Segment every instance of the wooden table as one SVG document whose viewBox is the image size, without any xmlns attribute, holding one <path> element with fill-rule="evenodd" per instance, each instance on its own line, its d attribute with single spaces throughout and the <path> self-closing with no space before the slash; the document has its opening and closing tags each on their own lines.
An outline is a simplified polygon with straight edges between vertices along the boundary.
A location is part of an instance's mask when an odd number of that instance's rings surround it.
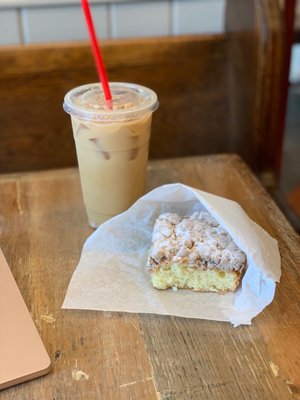
<svg viewBox="0 0 300 400">
<path fill-rule="evenodd" d="M 149 189 L 171 182 L 181 182 L 238 201 L 249 215 L 279 241 L 282 263 L 282 278 L 276 292 L 275 300 L 249 326 L 233 327 L 227 323 L 152 315 L 66 310 L 60 308 L 70 279 L 79 259 L 83 243 L 92 232 L 87 223 L 82 201 L 77 168 L 0 176 L 0 244 L 52 360 L 53 368 L 49 375 L 5 390 L 0 394 L 1 400 L 52 400 L 99 399 L 103 400 L 202 399 L 260 399 L 294 399 L 300 397 L 300 297 L 299 282 L 300 260 L 300 240 L 284 217 L 244 163 L 236 155 L 223 155 L 150 162 L 149 170 Z"/>
</svg>

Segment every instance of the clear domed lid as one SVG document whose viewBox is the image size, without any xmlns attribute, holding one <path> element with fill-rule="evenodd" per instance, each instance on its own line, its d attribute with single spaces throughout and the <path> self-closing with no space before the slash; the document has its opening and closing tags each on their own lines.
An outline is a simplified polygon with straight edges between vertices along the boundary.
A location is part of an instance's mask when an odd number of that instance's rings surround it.
<svg viewBox="0 0 300 400">
<path fill-rule="evenodd" d="M 66 112 L 79 118 L 87 120 L 111 122 L 111 121 L 130 120 L 139 118 L 148 113 L 153 112 L 158 108 L 158 102 L 156 93 L 148 88 L 135 84 L 113 82 L 109 84 L 112 96 L 113 109 L 109 109 L 106 104 L 104 93 L 100 83 L 93 83 L 77 87 L 68 92 L 65 97 L 63 107 Z"/>
</svg>

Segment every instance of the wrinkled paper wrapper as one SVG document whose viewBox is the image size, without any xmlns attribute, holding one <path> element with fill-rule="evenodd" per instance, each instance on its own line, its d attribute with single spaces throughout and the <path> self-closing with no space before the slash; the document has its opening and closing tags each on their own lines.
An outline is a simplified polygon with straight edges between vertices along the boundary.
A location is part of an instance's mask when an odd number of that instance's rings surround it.
<svg viewBox="0 0 300 400">
<path fill-rule="evenodd" d="M 142 197 L 128 210 L 101 225 L 87 240 L 84 245 L 80 261 L 71 279 L 62 308 L 142 313 L 148 313 L 231 322 L 235 326 L 242 324 L 250 324 L 253 317 L 260 313 L 274 298 L 276 283 L 280 277 L 280 257 L 277 242 L 264 230 L 249 218 L 243 210 L 236 202 L 180 184 L 169 184 L 157 188 Z M 234 293 L 223 294 L 198 292 L 190 290 L 158 290 L 153 287 L 146 266 L 148 256 L 152 243 L 152 233 L 155 221 L 161 213 L 174 212 L 182 216 L 188 215 L 201 210 L 208 211 L 231 236 L 238 247 L 247 254 L 247 268 L 242 280 L 241 287 Z"/>
</svg>

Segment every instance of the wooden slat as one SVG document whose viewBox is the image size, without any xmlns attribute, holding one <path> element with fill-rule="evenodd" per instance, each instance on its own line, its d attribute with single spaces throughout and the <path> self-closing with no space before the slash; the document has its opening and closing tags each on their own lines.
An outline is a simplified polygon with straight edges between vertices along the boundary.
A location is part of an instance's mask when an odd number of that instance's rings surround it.
<svg viewBox="0 0 300 400">
<path fill-rule="evenodd" d="M 1 242 L 1 247 L 8 260 L 26 303 L 46 346 L 52 361 L 52 372 L 45 377 L 1 392 L 1 399 L 39 400 L 44 399 L 94 399 L 98 398 L 127 400 L 134 393 L 141 399 L 157 399 L 148 357 L 137 319 L 132 315 L 60 310 L 71 273 L 79 258 L 83 241 L 93 231 L 86 225 L 86 218 L 82 204 L 77 171 L 69 170 L 61 172 L 51 172 L 34 175 L 20 176 L 16 179 L 9 176 L 7 181 L 0 183 Z"/>
<path fill-rule="evenodd" d="M 282 123 L 284 119 L 285 110 L 281 103 L 283 72 L 283 32 L 281 12 L 277 0 L 228 0 L 226 8 L 226 29 L 228 40 L 228 54 L 229 76 L 228 85 L 230 116 L 230 130 L 232 134 L 232 150 L 240 154 L 256 172 L 272 173 L 274 181 L 279 177 L 282 152 L 283 132 L 284 127 Z"/>
<path fill-rule="evenodd" d="M 149 86 L 157 92 L 161 104 L 154 117 L 150 153 L 150 158 L 159 158 L 233 151 L 239 153 L 257 173 L 266 174 L 274 180 L 279 175 L 283 134 L 284 111 L 282 93 L 283 41 L 282 16 L 276 0 L 227 0 L 226 5 L 226 34 L 146 38 L 103 41 L 102 46 L 110 80 L 134 82 Z M 0 171 L 8 172 L 61 167 L 76 165 L 76 158 L 69 117 L 62 110 L 63 97 L 67 91 L 76 86 L 97 80 L 89 43 L 69 43 L 0 47 L 0 108 L 1 124 L 0 147 Z"/>
<path fill-rule="evenodd" d="M 160 106 L 154 117 L 150 154 L 151 158 L 156 158 L 221 151 L 226 151 L 228 140 L 228 122 L 226 80 L 224 69 L 226 65 L 226 41 L 222 35 L 203 36 L 167 37 L 161 38 L 103 41 L 102 46 L 110 81 L 135 82 L 149 87 L 156 91 L 160 102 Z M 23 171 L 76 165 L 76 158 L 69 117 L 62 109 L 63 98 L 66 92 L 77 85 L 98 81 L 93 62 L 90 47 L 88 43 L 36 45 L 0 49 L 0 102 L 1 124 L 0 149 L 0 171 Z"/>
<path fill-rule="evenodd" d="M 225 155 L 154 161 L 149 164 L 149 190 L 161 184 L 178 181 L 238 201 L 252 219 L 278 240 L 282 261 L 282 278 L 277 287 L 274 301 L 254 320 L 251 326 L 232 327 L 227 323 L 152 315 L 66 310 L 60 309 L 68 284 L 79 258 L 84 240 L 92 231 L 88 226 L 81 198 L 78 170 L 72 169 L 22 174 L 8 174 L 0 177 L 0 244 L 38 328 L 53 363 L 53 370 L 48 376 L 5 390 L 1 394 L 1 400 L 16 399 L 28 400 L 53 399 L 87 400 L 92 399 L 175 399 L 179 400 L 204 399 L 286 400 L 299 398 L 300 378 L 299 366 L 300 356 L 300 299 L 299 284 L 300 240 L 271 199 L 239 157 Z M 87 375 L 75 374 L 81 370 Z M 77 381 L 80 376 L 86 377 Z"/>
<path fill-rule="evenodd" d="M 276 0 L 227 0 L 226 5 L 226 34 L 146 38 L 103 41 L 102 46 L 110 80 L 134 82 L 149 86 L 157 92 L 161 104 L 154 117 L 150 153 L 150 158 L 158 158 L 234 151 L 240 154 L 257 173 L 266 174 L 274 180 L 279 175 L 283 134 L 284 111 L 282 105 L 283 54 L 282 45 L 283 32 L 280 10 Z M 15 171 L 41 169 L 76 165 L 76 157 L 69 118 L 62 110 L 63 97 L 68 90 L 76 86 L 97 80 L 89 43 L 75 43 L 51 44 L 6 47 L 0 48 L 0 104 L 1 120 L 0 153 L 0 171 Z"/>
<path fill-rule="evenodd" d="M 240 159 L 223 156 L 188 160 L 183 164 L 181 159 L 152 164 L 151 173 L 155 176 L 167 176 L 167 180 L 175 182 L 180 181 L 218 195 L 225 196 L 240 203 L 251 218 L 258 223 L 279 241 L 282 264 L 282 279 L 277 288 L 275 300 L 265 311 L 254 320 L 252 326 L 233 329 L 227 325 L 213 322 L 189 320 L 178 318 L 140 316 L 141 324 L 147 332 L 147 345 L 157 378 L 156 385 L 163 399 L 208 399 L 212 398 L 221 399 L 287 399 L 300 397 L 300 375 L 298 365 L 300 358 L 299 336 L 300 332 L 300 293 L 298 289 L 300 277 L 298 265 L 300 261 L 300 240 L 264 189 L 260 185 Z"/>
</svg>

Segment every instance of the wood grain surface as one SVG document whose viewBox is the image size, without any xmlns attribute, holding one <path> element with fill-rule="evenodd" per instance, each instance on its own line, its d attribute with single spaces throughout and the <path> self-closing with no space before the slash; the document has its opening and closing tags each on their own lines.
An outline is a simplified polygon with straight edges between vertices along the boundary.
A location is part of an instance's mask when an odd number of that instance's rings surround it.
<svg viewBox="0 0 300 400">
<path fill-rule="evenodd" d="M 230 114 L 230 130 L 232 135 L 233 151 L 242 155 L 244 160 L 256 170 L 274 174 L 274 179 L 279 176 L 281 163 L 284 128 L 281 121 L 285 119 L 285 110 L 282 106 L 281 98 L 283 94 L 282 89 L 284 56 L 283 51 L 284 32 L 281 13 L 278 0 L 227 0 L 225 21 L 228 43 L 228 90 Z"/>
<path fill-rule="evenodd" d="M 5 255 L 51 358 L 53 367 L 50 375 L 1 391 L 0 400 L 83 400 L 174 399 L 178 400 L 207 399 L 283 400 L 300 398 L 300 299 L 299 282 L 300 244 L 299 237 L 242 160 L 236 155 L 224 155 L 155 161 L 150 162 L 148 190 L 165 183 L 180 182 L 238 201 L 252 219 L 258 223 L 278 240 L 282 259 L 282 277 L 273 302 L 248 326 L 232 327 L 229 323 L 152 315 L 68 310 L 60 310 L 70 279 L 79 259 L 83 243 L 92 232 L 87 223 L 82 201 L 77 168 L 30 173 L 0 175 L 0 245 Z"/>
<path fill-rule="evenodd" d="M 272 174 L 276 171 L 278 176 L 281 157 L 282 133 L 279 122 L 284 116 L 279 113 L 282 73 L 282 36 L 281 15 L 277 2 L 273 0 L 227 0 L 226 5 L 226 30 L 224 34 L 174 36 L 107 40 L 102 41 L 102 50 L 110 81 L 138 83 L 152 88 L 158 95 L 160 106 L 154 115 L 150 151 L 152 159 L 227 152 L 239 153 L 256 172 Z M 14 172 L 76 166 L 76 157 L 69 117 L 62 109 L 63 98 L 69 90 L 83 84 L 98 81 L 89 42 L 67 42 L 20 46 L 1 46 L 0 51 L 0 110 L 1 122 L 0 145 L 0 172 Z"/>
<path fill-rule="evenodd" d="M 203 35 L 112 40 L 104 40 L 102 44 L 103 54 L 110 81 L 137 83 L 151 88 L 157 93 L 160 105 L 153 120 L 150 158 L 159 158 L 218 152 L 229 150 L 228 116 L 226 78 L 226 41 L 223 35 L 217 35 Z M 64 95 L 74 87 L 98 81 L 89 43 L 85 42 L 17 46 L 0 48 L 0 110 L 1 120 L 0 149 L 0 172 L 14 172 L 63 167 L 76 165 L 76 158 L 70 119 L 69 115 L 64 112 L 62 107 Z"/>
</svg>

